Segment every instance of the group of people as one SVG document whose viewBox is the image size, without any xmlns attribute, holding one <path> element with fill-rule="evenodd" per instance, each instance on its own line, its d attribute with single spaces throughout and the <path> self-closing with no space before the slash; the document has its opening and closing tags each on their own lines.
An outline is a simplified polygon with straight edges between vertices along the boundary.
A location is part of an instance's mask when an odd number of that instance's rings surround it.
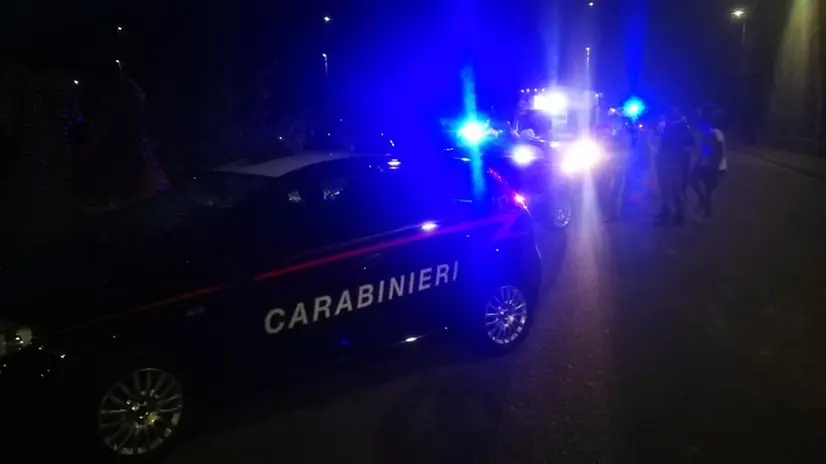
<svg viewBox="0 0 826 464">
<path fill-rule="evenodd" d="M 621 116 L 601 125 L 598 136 L 609 155 L 609 161 L 600 175 L 602 209 L 606 220 L 610 222 L 619 219 L 623 214 L 628 201 L 628 190 L 626 186 L 633 174 L 644 171 L 646 165 L 658 188 L 660 200 L 660 210 L 656 217 L 657 222 L 664 225 L 682 225 L 685 220 L 685 205 L 690 188 L 696 193 L 701 213 L 709 217 L 713 210 L 713 195 L 727 168 L 725 140 L 721 127 L 719 114 L 706 110 L 699 110 L 691 122 L 674 107 L 654 125 L 637 123 L 631 124 Z"/>
<path fill-rule="evenodd" d="M 725 140 L 718 115 L 701 109 L 692 125 L 677 108 L 672 108 L 655 129 L 654 138 L 660 140 L 653 142 L 654 154 L 654 166 L 659 187 L 661 203 L 660 211 L 656 219 L 662 224 L 682 225 L 685 220 L 685 202 L 689 188 L 694 190 L 699 201 L 699 208 L 705 216 L 711 216 L 713 209 L 713 195 L 727 169 L 726 149 Z"/>
</svg>

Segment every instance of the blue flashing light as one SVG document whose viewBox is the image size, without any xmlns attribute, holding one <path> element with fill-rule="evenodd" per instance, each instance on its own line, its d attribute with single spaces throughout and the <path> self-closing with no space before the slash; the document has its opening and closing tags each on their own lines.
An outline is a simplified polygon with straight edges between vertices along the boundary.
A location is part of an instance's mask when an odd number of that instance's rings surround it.
<svg viewBox="0 0 826 464">
<path fill-rule="evenodd" d="M 481 143 L 488 134 L 488 129 L 487 125 L 477 121 L 472 120 L 464 123 L 457 132 L 460 137 L 470 145 L 475 146 Z"/>
<path fill-rule="evenodd" d="M 644 113 L 646 108 L 644 103 L 639 99 L 635 97 L 632 97 L 625 102 L 623 106 L 623 113 L 627 116 L 632 119 L 636 119 Z"/>
</svg>

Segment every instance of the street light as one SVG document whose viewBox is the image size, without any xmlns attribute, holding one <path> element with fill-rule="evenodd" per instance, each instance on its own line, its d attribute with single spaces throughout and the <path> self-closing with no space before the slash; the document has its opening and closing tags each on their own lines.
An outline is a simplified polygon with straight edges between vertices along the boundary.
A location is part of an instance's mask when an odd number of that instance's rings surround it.
<svg viewBox="0 0 826 464">
<path fill-rule="evenodd" d="M 738 81 L 739 88 L 737 94 L 737 104 L 738 110 L 736 114 L 738 121 L 739 130 L 744 130 L 746 93 L 747 82 L 746 75 L 746 63 L 747 57 L 746 42 L 746 38 L 748 18 L 748 11 L 744 8 L 736 8 L 731 11 L 731 19 L 741 22 L 740 54 L 738 68 Z"/>
<path fill-rule="evenodd" d="M 743 8 L 737 8 L 731 11 L 731 17 L 735 20 L 741 22 L 741 46 L 745 46 L 746 32 L 746 28 L 748 16 L 747 11 Z"/>
<path fill-rule="evenodd" d="M 594 2 L 589 2 L 588 5 L 589 7 L 593 7 L 594 6 Z"/>
<path fill-rule="evenodd" d="M 325 23 L 329 23 L 332 19 L 332 18 L 328 16 L 325 16 L 324 15 L 323 20 Z"/>
</svg>

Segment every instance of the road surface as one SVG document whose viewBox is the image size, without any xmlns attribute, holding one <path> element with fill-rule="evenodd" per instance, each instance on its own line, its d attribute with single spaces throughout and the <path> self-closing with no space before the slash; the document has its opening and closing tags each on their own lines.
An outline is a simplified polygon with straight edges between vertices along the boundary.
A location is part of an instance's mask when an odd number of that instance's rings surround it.
<svg viewBox="0 0 826 464">
<path fill-rule="evenodd" d="M 716 216 L 706 221 L 695 217 L 680 229 L 655 227 L 647 214 L 639 213 L 620 224 L 604 224 L 588 209 L 568 231 L 564 251 L 544 245 L 549 269 L 540 312 L 530 338 L 516 354 L 492 359 L 479 359 L 442 344 L 336 370 L 306 384 L 242 400 L 231 411 L 216 413 L 211 426 L 186 442 L 164 461 L 168 463 L 449 463 L 497 462 L 506 463 L 641 463 L 826 462 L 826 183 L 754 158 L 733 154 L 719 195 Z"/>
</svg>

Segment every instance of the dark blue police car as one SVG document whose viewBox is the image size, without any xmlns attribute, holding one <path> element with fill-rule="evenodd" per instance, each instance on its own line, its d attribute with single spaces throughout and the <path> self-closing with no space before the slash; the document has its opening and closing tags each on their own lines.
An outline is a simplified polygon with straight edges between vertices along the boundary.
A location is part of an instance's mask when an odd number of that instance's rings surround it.
<svg viewBox="0 0 826 464">
<path fill-rule="evenodd" d="M 521 343 L 530 329 L 536 304 L 541 266 L 528 212 L 518 195 L 494 171 L 457 159 L 423 160 L 324 152 L 310 152 L 261 162 L 232 164 L 198 177 L 175 192 L 148 200 L 106 219 L 67 246 L 25 267 L 6 267 L 0 281 L 0 420 L 8 430 L 33 421 L 40 436 L 70 428 L 110 457 L 143 458 L 166 450 L 192 415 L 192 396 L 203 388 L 221 386 L 317 361 L 403 343 L 456 326 L 483 348 L 502 353 Z"/>
</svg>

